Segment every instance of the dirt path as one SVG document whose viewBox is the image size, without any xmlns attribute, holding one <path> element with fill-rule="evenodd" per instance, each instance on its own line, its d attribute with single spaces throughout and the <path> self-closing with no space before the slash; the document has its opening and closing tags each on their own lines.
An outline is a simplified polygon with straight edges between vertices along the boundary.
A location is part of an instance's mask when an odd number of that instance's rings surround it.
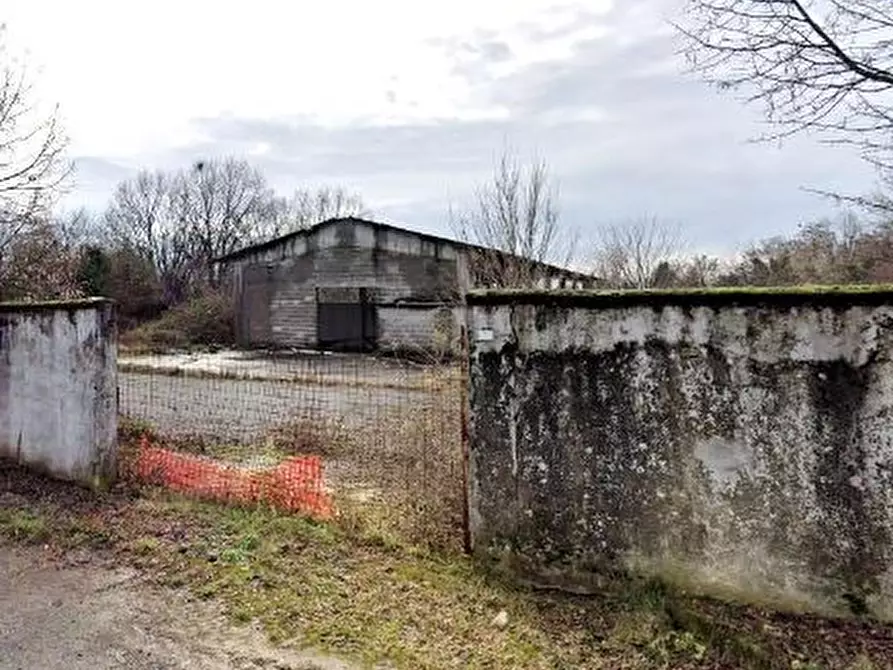
<svg viewBox="0 0 893 670">
<path fill-rule="evenodd" d="M 249 626 L 234 628 L 207 604 L 189 602 L 183 594 L 151 588 L 135 571 L 101 566 L 91 562 L 78 565 L 50 560 L 40 548 L 11 547 L 0 544 L 0 670 L 62 669 L 79 670 L 257 670 L 347 670 L 351 667 L 337 660 L 271 647 L 257 630 Z"/>
</svg>

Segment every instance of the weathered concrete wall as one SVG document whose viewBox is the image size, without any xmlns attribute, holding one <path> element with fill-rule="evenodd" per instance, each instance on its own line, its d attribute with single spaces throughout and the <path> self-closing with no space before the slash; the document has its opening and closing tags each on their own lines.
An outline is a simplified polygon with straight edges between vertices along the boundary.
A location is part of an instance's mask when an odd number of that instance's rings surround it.
<svg viewBox="0 0 893 670">
<path fill-rule="evenodd" d="M 63 303 L 0 304 L 0 455 L 57 477 L 96 486 L 113 481 L 116 469 L 116 437 L 117 425 L 116 326 L 113 304 L 101 298 Z"/>
<path fill-rule="evenodd" d="M 710 593 L 831 613 L 867 610 L 883 618 L 893 619 L 893 291 L 816 293 L 805 291 L 782 293 L 740 292 L 614 295 L 587 294 L 471 295 L 469 334 L 472 343 L 470 500 L 473 540 L 478 554 L 506 559 L 535 579 L 576 587 L 597 584 L 599 576 L 618 570 L 653 574 Z"/>
<path fill-rule="evenodd" d="M 461 308 L 446 306 L 433 306 L 421 304 L 409 305 L 399 305 L 392 306 L 382 306 L 377 309 L 378 325 L 378 340 L 380 348 L 388 350 L 412 350 L 417 349 L 444 355 L 457 353 L 461 350 L 460 331 L 460 322 L 464 322 L 464 314 L 460 314 Z"/>
</svg>

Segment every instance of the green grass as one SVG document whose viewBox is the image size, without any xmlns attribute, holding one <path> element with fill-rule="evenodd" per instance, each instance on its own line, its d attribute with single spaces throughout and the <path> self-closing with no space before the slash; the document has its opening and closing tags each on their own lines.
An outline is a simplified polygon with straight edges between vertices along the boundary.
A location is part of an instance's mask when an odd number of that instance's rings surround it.
<svg viewBox="0 0 893 670">
<path fill-rule="evenodd" d="M 48 538 L 50 530 L 43 515 L 37 514 L 27 510 L 11 508 L 0 508 L 0 536 L 15 540 L 26 542 L 39 542 Z"/>
<path fill-rule="evenodd" d="M 161 579 L 174 586 L 188 584 L 200 597 L 222 599 L 235 622 L 259 621 L 276 642 L 295 642 L 370 664 L 389 662 L 400 668 L 666 668 L 707 666 L 719 660 L 739 668 L 792 667 L 787 659 L 782 667 L 773 655 L 777 642 L 760 630 L 741 625 L 734 610 L 718 604 L 702 610 L 702 603 L 655 581 L 621 583 L 607 596 L 585 598 L 520 589 L 466 557 L 433 553 L 299 518 L 262 510 L 236 509 L 161 497 L 139 503 L 147 517 L 185 516 L 204 530 L 191 537 L 187 551 L 161 544 L 154 557 L 168 563 Z M 492 622 L 501 611 L 508 613 L 508 625 L 501 629 Z M 818 663 L 810 658 L 795 659 L 798 663 Z"/>
<path fill-rule="evenodd" d="M 846 650 L 820 630 L 805 636 L 763 613 L 692 598 L 656 581 L 626 581 L 602 596 L 584 597 L 521 589 L 464 556 L 427 551 L 353 527 L 320 523 L 270 510 L 219 506 L 155 492 L 120 505 L 107 518 L 43 504 L 32 511 L 5 509 L 0 516 L 0 535 L 23 542 L 52 541 L 63 547 L 89 546 L 114 551 L 119 560 L 147 570 L 161 585 L 189 589 L 196 597 L 221 601 L 235 625 L 258 621 L 274 642 L 295 644 L 340 656 L 368 666 L 386 662 L 397 668 L 676 668 L 719 667 L 742 668 L 846 668 L 856 670 L 886 667 L 884 658 L 855 646 Z M 503 610 L 509 617 L 504 628 L 493 621 Z"/>
<path fill-rule="evenodd" d="M 176 586 L 186 582 L 201 598 L 222 598 L 236 621 L 260 620 L 275 641 L 294 641 L 372 664 L 386 660 L 405 668 L 466 667 L 588 667 L 590 651 L 576 646 L 559 646 L 537 622 L 522 593 L 509 588 L 479 572 L 469 559 L 436 555 L 393 545 L 383 546 L 377 539 L 353 536 L 336 527 L 262 510 L 224 509 L 211 505 L 181 501 L 153 500 L 142 503 L 149 516 L 187 515 L 208 531 L 194 536 L 186 553 L 174 553 L 162 543 L 153 553 L 155 559 L 174 561 L 163 571 L 162 580 Z M 493 627 L 490 621 L 505 608 L 511 621 L 504 631 Z"/>
<path fill-rule="evenodd" d="M 294 644 L 348 659 L 369 667 L 382 663 L 409 669 L 470 668 L 506 669 L 523 668 L 842 668 L 854 670 L 889 667 L 890 648 L 874 648 L 864 628 L 840 629 L 833 622 L 785 617 L 691 597 L 655 580 L 622 580 L 600 596 L 583 597 L 521 588 L 465 556 L 425 550 L 370 531 L 370 526 L 320 523 L 267 509 L 230 507 L 186 499 L 159 491 L 145 491 L 140 497 L 123 499 L 84 512 L 75 505 L 52 501 L 29 502 L 17 508 L 0 508 L 0 536 L 20 542 L 50 542 L 64 549 L 88 547 L 116 555 L 115 562 L 136 565 L 163 586 L 189 589 L 195 597 L 221 602 L 234 625 L 258 622 L 274 642 Z M 506 626 L 494 621 L 501 612 L 508 614 Z"/>
</svg>

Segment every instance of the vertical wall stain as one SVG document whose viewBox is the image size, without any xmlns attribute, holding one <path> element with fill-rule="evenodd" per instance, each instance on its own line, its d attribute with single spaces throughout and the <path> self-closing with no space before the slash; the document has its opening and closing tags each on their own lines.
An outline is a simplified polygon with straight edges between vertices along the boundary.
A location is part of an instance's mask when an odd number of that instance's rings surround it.
<svg viewBox="0 0 893 670">
<path fill-rule="evenodd" d="M 812 557 L 814 570 L 822 571 L 833 565 L 834 571 L 830 576 L 843 582 L 848 602 L 863 600 L 874 593 L 879 586 L 878 579 L 888 568 L 885 559 L 891 545 L 889 529 L 873 509 L 869 491 L 870 479 L 865 470 L 865 452 L 863 448 L 860 422 L 871 370 L 865 367 L 857 367 L 841 359 L 811 365 L 808 380 L 811 401 L 814 407 L 813 434 L 816 444 L 821 445 L 815 475 L 816 493 L 820 514 Z"/>
</svg>

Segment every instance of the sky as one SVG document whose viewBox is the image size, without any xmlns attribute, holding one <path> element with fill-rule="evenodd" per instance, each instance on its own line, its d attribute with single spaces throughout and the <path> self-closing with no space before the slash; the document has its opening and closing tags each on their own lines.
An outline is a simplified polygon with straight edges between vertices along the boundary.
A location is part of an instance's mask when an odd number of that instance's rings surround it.
<svg viewBox="0 0 893 670">
<path fill-rule="evenodd" d="M 670 21 L 678 17 L 678 0 L 560 2 L 556 0 L 457 0 L 446 2 L 335 0 L 254 0 L 247 4 L 203 1 L 3 0 L 0 15 L 13 53 L 21 55 L 33 76 L 35 98 L 43 106 L 58 104 L 77 171 L 63 206 L 103 209 L 117 183 L 143 169 L 176 169 L 216 156 L 243 156 L 261 169 L 279 192 L 334 183 L 360 193 L 377 219 L 436 234 L 450 234 L 449 209 L 468 206 L 476 185 L 486 180 L 497 157 L 507 146 L 523 160 L 545 159 L 558 190 L 562 222 L 590 240 L 600 226 L 652 215 L 681 227 L 692 251 L 730 254 L 763 237 L 792 232 L 798 224 L 836 213 L 833 203 L 805 191 L 809 188 L 859 195 L 875 188 L 875 174 L 849 147 L 829 146 L 805 135 L 775 145 L 751 141 L 765 130 L 759 109 L 746 106 L 732 94 L 721 94 L 687 71 Z"/>
</svg>

